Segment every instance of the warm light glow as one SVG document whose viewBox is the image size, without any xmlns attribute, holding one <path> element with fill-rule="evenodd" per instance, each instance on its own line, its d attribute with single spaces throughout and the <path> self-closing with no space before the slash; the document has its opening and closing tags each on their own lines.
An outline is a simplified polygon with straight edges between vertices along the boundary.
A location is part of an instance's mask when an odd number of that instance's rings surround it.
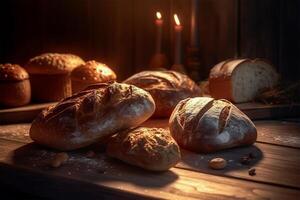
<svg viewBox="0 0 300 200">
<path fill-rule="evenodd" d="M 177 15 L 178 14 L 174 14 L 174 18 L 176 25 L 180 26 L 178 25 L 180 25 L 180 21 Z"/>
<path fill-rule="evenodd" d="M 160 12 L 156 12 L 156 15 L 157 19 L 161 19 L 162 17 L 161 13 Z"/>
</svg>

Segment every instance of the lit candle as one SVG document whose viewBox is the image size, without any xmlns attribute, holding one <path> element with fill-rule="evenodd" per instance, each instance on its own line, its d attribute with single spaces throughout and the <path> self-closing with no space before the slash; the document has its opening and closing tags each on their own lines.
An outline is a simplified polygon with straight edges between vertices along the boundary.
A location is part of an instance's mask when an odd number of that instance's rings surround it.
<svg viewBox="0 0 300 200">
<path fill-rule="evenodd" d="M 175 40 L 174 57 L 174 65 L 178 65 L 182 64 L 182 54 L 181 39 L 181 35 L 183 27 L 181 26 L 180 21 L 177 15 L 178 14 L 174 14 L 175 28 L 174 26 L 175 32 Z"/>
<path fill-rule="evenodd" d="M 157 29 L 156 47 L 156 52 L 157 54 L 161 53 L 162 43 L 162 29 L 163 23 L 162 16 L 160 12 L 156 12 L 156 18 L 157 18 L 155 22 Z"/>
<path fill-rule="evenodd" d="M 199 12 L 200 0 L 191 0 L 191 29 L 190 42 L 190 46 L 193 47 L 198 47 L 199 45 Z"/>
</svg>

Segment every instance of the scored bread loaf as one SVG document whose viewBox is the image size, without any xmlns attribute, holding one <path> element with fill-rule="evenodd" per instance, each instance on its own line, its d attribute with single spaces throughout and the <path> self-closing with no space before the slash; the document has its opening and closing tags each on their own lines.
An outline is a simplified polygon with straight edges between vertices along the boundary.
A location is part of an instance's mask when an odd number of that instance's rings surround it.
<svg viewBox="0 0 300 200">
<path fill-rule="evenodd" d="M 123 132 L 119 133 L 112 137 L 108 143 L 107 148 L 107 152 L 109 156 L 119 159 L 123 161 L 132 165 L 138 166 L 148 170 L 159 171 L 164 171 L 176 165 L 180 159 L 180 152 L 179 147 L 175 141 L 170 134 L 168 130 L 160 128 L 153 128 L 139 127 L 132 130 L 127 130 Z"/>
<path fill-rule="evenodd" d="M 169 117 L 175 107 L 179 101 L 189 97 L 194 97 L 200 95 L 200 88 L 187 76 L 178 72 L 168 70 L 164 71 L 144 71 L 136 74 L 130 77 L 123 82 L 130 84 L 136 85 L 136 86 L 146 90 L 151 94 L 154 100 L 156 105 L 156 109 L 154 115 L 156 117 Z"/>
<path fill-rule="evenodd" d="M 183 100 L 177 105 L 172 114 L 169 121 L 169 125 L 170 131 L 173 137 L 181 147 L 196 152 L 204 152 L 206 153 L 239 146 L 252 144 L 256 141 L 257 133 L 255 126 L 249 118 L 235 106 L 227 100 L 214 100 L 213 98 L 205 97 L 198 97 L 194 98 L 190 98 Z"/>
<path fill-rule="evenodd" d="M 266 89 L 271 88 L 278 84 L 279 77 L 277 73 L 273 67 L 267 62 L 261 59 L 256 59 L 252 60 L 248 59 L 232 59 L 230 60 L 224 61 L 218 64 L 211 69 L 209 77 L 209 88 L 211 96 L 218 99 L 223 98 L 233 102 L 238 103 L 247 102 L 253 100 L 262 90 Z"/>
<path fill-rule="evenodd" d="M 131 85 L 116 83 L 108 84 L 104 83 L 90 86 L 85 90 L 61 101 L 57 105 L 43 110 L 33 122 L 30 131 L 30 137 L 37 143 L 60 150 L 70 150 L 80 148 L 106 139 L 115 133 L 126 129 L 136 127 L 150 117 L 153 113 L 155 109 L 155 104 L 150 94 L 141 89 Z"/>
</svg>

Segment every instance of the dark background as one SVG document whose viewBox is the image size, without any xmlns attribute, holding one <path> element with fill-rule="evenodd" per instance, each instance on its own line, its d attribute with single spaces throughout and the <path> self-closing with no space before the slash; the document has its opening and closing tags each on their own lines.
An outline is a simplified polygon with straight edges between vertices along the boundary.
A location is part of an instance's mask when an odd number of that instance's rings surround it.
<svg viewBox="0 0 300 200">
<path fill-rule="evenodd" d="M 190 4 L 189 0 L 6 0 L 0 2 L 0 63 L 10 62 L 14 63 L 25 64 L 29 58 L 44 52 L 68 52 L 77 54 L 85 59 L 94 59 L 107 63 L 117 72 L 120 80 L 124 79 L 134 72 L 146 69 L 154 50 L 155 38 L 155 27 L 154 23 L 156 11 L 161 11 L 164 18 L 164 51 L 172 60 L 173 34 L 173 23 L 172 16 L 174 12 L 178 13 L 184 27 L 184 43 L 186 48 L 189 40 Z M 300 76 L 300 0 L 201 0 L 200 11 L 200 54 L 201 66 L 200 71 L 203 77 L 207 77 L 210 68 L 215 64 L 225 59 L 234 57 L 267 58 L 274 64 L 284 79 L 297 80 Z"/>
</svg>

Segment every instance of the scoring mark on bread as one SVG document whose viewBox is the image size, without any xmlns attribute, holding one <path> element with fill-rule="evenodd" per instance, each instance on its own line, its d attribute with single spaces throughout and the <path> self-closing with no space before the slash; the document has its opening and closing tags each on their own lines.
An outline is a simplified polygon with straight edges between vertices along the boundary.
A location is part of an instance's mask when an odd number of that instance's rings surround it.
<svg viewBox="0 0 300 200">
<path fill-rule="evenodd" d="M 193 130 L 200 125 L 200 120 L 201 122 L 202 118 L 206 112 L 212 108 L 214 104 L 215 100 L 212 99 L 212 100 L 206 103 L 206 105 L 204 105 L 197 115 L 196 114 L 195 120 L 197 120 L 197 123 L 193 123 L 193 125 L 192 130 Z"/>
<path fill-rule="evenodd" d="M 185 109 L 184 109 L 186 105 L 186 103 L 192 98 L 188 98 L 183 100 L 178 104 L 178 109 L 174 109 L 177 110 L 178 114 L 178 115 L 177 119 L 178 123 L 181 127 L 182 128 L 184 127 L 185 119 L 182 115 L 185 111 Z"/>
<path fill-rule="evenodd" d="M 232 108 L 231 105 L 226 105 L 221 111 L 219 117 L 218 132 L 219 134 L 222 133 L 227 124 L 229 116 L 230 116 L 231 108 Z"/>
</svg>

